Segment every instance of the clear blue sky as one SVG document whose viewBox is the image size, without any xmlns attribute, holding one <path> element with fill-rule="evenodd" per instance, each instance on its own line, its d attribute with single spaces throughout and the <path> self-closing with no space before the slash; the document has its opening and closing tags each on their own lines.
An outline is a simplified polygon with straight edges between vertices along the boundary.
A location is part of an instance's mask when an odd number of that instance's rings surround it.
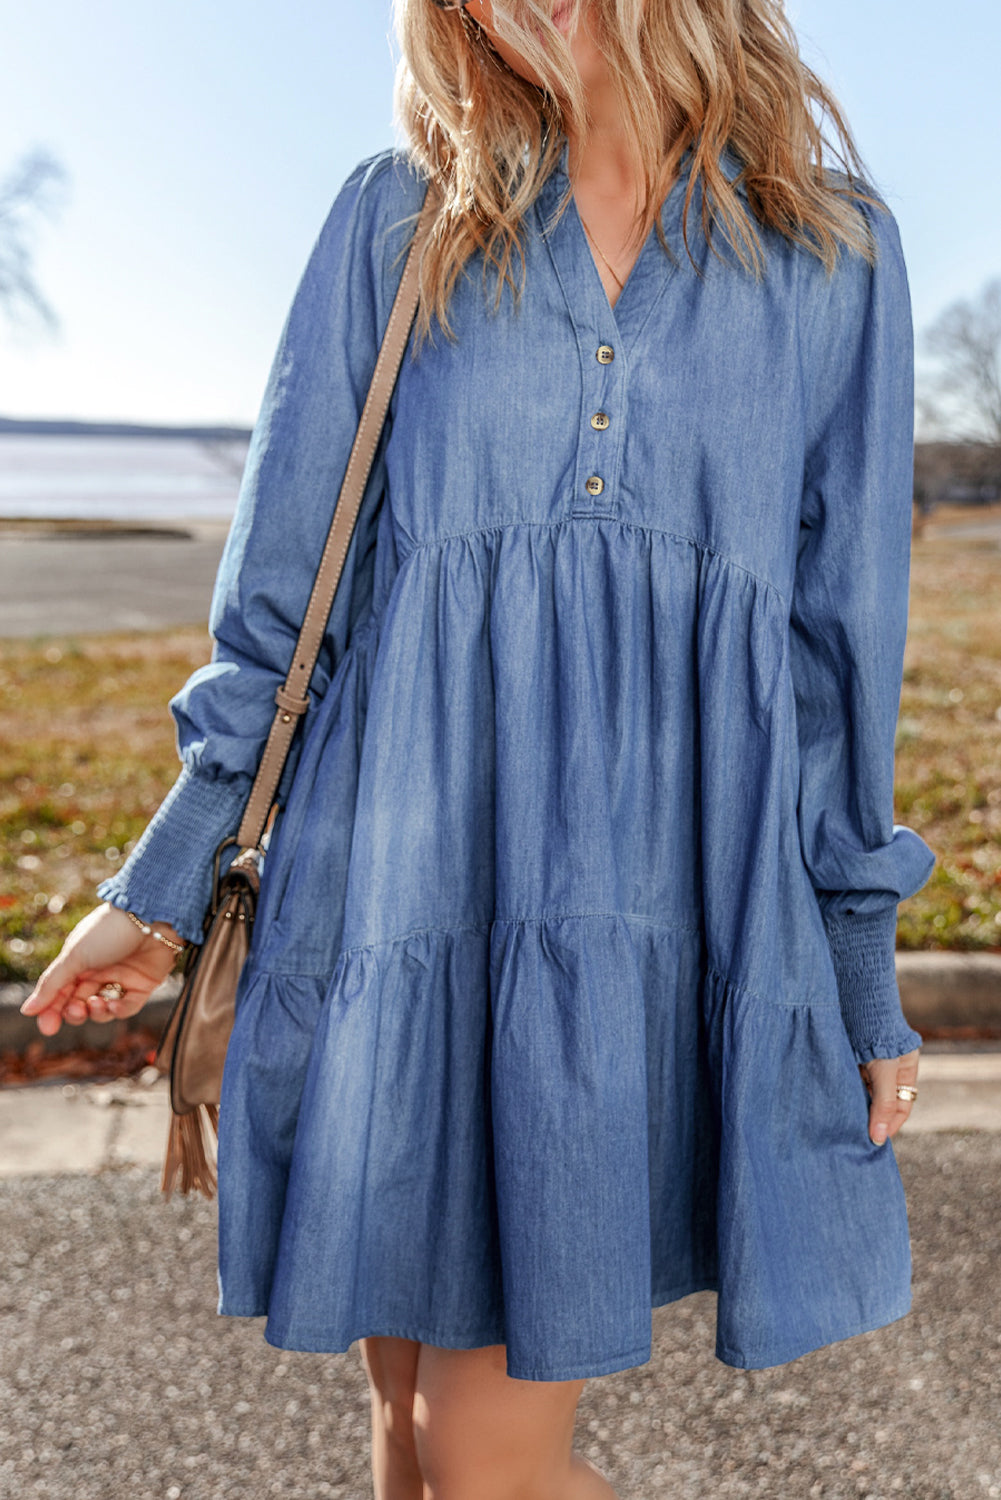
<svg viewBox="0 0 1001 1500">
<path fill-rule="evenodd" d="M 59 336 L 16 340 L 0 324 L 0 415 L 252 423 L 294 286 L 334 194 L 355 163 L 396 140 L 392 116 L 393 51 L 388 0 L 310 0 L 153 4 L 148 0 L 33 0 L 30 5 L 4 7 L 0 84 L 0 174 L 31 146 L 46 146 L 64 162 L 71 180 L 62 212 L 41 227 L 36 265 L 42 288 L 62 319 Z M 998 58 L 1001 54 L 1001 5 L 989 0 L 787 0 L 806 60 L 831 84 L 846 111 L 865 159 L 898 219 L 909 269 L 919 351 L 921 330 L 953 299 L 972 295 L 1001 270 L 1001 196 L 996 189 Z"/>
</svg>

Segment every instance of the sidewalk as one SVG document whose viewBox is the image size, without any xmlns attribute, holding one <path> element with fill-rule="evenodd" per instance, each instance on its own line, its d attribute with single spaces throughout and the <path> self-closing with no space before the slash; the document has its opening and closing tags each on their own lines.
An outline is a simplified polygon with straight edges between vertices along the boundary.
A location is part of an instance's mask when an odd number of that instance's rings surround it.
<svg viewBox="0 0 1001 1500">
<path fill-rule="evenodd" d="M 152 1168 L 162 1166 L 169 1116 L 168 1081 L 151 1068 L 139 1076 L 106 1083 L 50 1083 L 0 1089 L 0 1179 L 35 1174 L 98 1174 L 109 1168 L 129 1164 Z M 919 1098 L 898 1137 L 952 1131 L 1001 1132 L 1001 1052 L 963 1049 L 929 1042 L 922 1051 L 919 1067 Z"/>
<path fill-rule="evenodd" d="M 151 1068 L 139 1076 L 106 1083 L 57 1082 L 0 1089 L 0 1179 L 36 1174 L 98 1174 L 110 1167 L 130 1164 L 148 1167 L 162 1165 L 169 1120 L 168 1081 Z"/>
</svg>

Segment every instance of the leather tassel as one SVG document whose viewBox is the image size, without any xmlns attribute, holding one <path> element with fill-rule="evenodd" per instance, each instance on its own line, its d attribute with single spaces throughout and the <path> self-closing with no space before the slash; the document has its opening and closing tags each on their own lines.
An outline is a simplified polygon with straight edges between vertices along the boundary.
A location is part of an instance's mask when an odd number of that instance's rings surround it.
<svg viewBox="0 0 1001 1500">
<path fill-rule="evenodd" d="M 199 1191 L 208 1199 L 214 1198 L 216 1185 L 215 1165 L 206 1150 L 206 1133 L 209 1129 L 218 1139 L 218 1105 L 209 1103 L 197 1106 L 186 1114 L 177 1114 L 171 1111 L 167 1145 L 161 1182 L 161 1190 L 168 1202 L 180 1175 L 179 1191 L 185 1195 L 194 1190 Z"/>
</svg>

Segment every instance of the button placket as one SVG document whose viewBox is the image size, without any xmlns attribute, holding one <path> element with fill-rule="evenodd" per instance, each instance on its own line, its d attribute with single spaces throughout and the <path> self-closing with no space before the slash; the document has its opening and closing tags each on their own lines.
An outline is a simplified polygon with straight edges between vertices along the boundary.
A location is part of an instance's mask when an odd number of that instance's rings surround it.
<svg viewBox="0 0 1001 1500">
<path fill-rule="evenodd" d="M 622 456 L 627 415 L 627 364 L 619 328 L 591 256 L 584 232 L 571 213 L 549 219 L 565 181 L 555 173 L 535 206 L 555 274 L 562 289 L 568 313 L 577 337 L 581 402 L 579 410 L 572 488 L 564 514 L 567 518 L 616 515 L 619 505 L 619 468 Z"/>
<path fill-rule="evenodd" d="M 601 340 L 592 345 L 592 359 L 585 359 L 583 405 L 580 432 L 576 483 L 571 515 L 608 514 L 617 510 L 618 500 L 616 482 L 623 435 L 622 420 L 625 368 L 621 354 L 611 340 Z"/>
</svg>

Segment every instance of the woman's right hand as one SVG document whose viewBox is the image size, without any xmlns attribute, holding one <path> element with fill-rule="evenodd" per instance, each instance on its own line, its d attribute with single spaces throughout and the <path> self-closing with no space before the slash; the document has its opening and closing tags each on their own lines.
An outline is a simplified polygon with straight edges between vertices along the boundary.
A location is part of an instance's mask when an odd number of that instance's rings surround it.
<svg viewBox="0 0 1001 1500">
<path fill-rule="evenodd" d="M 88 1020 L 107 1021 L 132 1016 L 144 1006 L 153 992 L 173 971 L 178 955 L 163 943 L 141 932 L 123 911 L 106 903 L 90 911 L 68 934 L 61 950 L 37 980 L 34 988 L 20 1008 L 22 1013 L 37 1016 L 39 1030 L 45 1035 L 55 1035 L 64 1021 L 77 1026 Z M 102 986 L 116 981 L 125 991 L 119 999 L 101 997 L 98 992 Z M 182 940 L 168 923 L 156 922 L 155 929 L 174 941 Z"/>
</svg>

